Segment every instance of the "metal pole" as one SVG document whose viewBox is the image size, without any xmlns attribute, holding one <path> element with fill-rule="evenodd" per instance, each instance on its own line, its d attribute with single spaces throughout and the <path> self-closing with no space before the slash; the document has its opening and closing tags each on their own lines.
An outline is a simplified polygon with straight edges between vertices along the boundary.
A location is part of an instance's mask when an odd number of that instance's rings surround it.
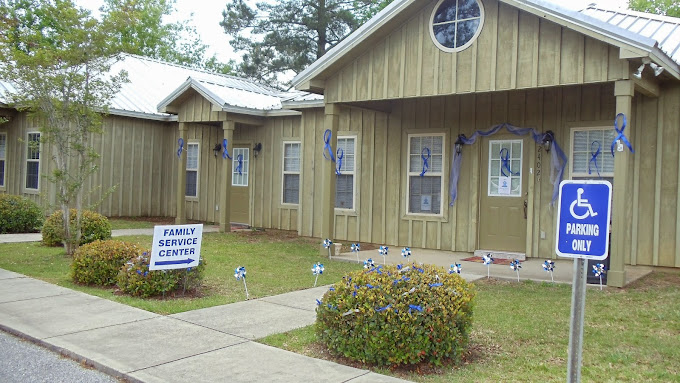
<svg viewBox="0 0 680 383">
<path fill-rule="evenodd" d="M 572 298 L 571 317 L 567 379 L 567 383 L 579 383 L 581 379 L 582 350 L 586 292 L 587 264 L 585 258 L 574 258 L 574 273 L 572 289 Z"/>
</svg>

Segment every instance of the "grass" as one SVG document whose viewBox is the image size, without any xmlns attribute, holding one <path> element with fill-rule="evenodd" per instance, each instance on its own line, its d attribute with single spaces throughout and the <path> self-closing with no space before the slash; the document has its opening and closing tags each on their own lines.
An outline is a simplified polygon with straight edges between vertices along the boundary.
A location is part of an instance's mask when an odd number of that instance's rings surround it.
<svg viewBox="0 0 680 383">
<path fill-rule="evenodd" d="M 111 217 L 109 221 L 113 230 L 126 229 L 143 229 L 152 228 L 156 225 L 170 225 L 174 223 L 174 219 L 165 217 L 125 217 L 115 218 Z"/>
<path fill-rule="evenodd" d="M 517 283 L 484 280 L 478 283 L 474 325 L 469 351 L 462 363 L 438 368 L 422 366 L 409 370 L 370 369 L 376 371 L 419 382 L 561 382 L 565 381 L 569 335 L 571 295 L 571 286 L 529 282 Z M 656 272 L 625 289 L 588 289 L 583 352 L 582 381 L 599 382 L 680 382 L 680 271 Z M 313 325 L 287 333 L 274 335 L 260 340 L 264 343 L 314 357 L 328 359 L 362 368 L 371 367 L 332 357 L 316 340 Z"/>
<path fill-rule="evenodd" d="M 101 288 L 74 284 L 69 277 L 70 257 L 66 256 L 62 248 L 49 248 L 36 243 L 22 243 L 0 244 L 0 268 L 20 273 L 55 284 L 160 314 L 170 314 L 241 301 L 245 299 L 243 283 L 234 279 L 234 267 L 246 266 L 248 274 L 248 288 L 251 299 L 313 287 L 314 281 L 311 269 L 314 262 L 324 262 L 326 271 L 319 278 L 319 285 L 332 283 L 339 280 L 347 272 L 361 268 L 357 264 L 325 259 L 319 255 L 317 241 L 298 237 L 293 233 L 273 231 L 262 232 L 248 231 L 228 234 L 204 233 L 201 254 L 206 263 L 203 291 L 198 295 L 165 299 L 141 299 L 118 294 L 114 288 Z M 150 250 L 152 236 L 128 236 L 115 239 L 136 243 Z"/>
</svg>

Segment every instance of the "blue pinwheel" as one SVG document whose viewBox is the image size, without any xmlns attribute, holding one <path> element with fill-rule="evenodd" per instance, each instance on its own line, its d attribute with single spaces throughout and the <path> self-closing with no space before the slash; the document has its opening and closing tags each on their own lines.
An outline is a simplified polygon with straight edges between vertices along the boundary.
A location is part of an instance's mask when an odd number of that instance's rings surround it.
<svg viewBox="0 0 680 383">
<path fill-rule="evenodd" d="M 324 270 L 324 265 L 321 263 L 315 263 L 312 267 L 312 274 L 316 276 L 314 284 L 314 287 L 316 287 L 319 275 L 323 274 Z"/>
<path fill-rule="evenodd" d="M 549 272 L 551 276 L 551 280 L 554 284 L 554 279 L 553 274 L 555 266 L 555 262 L 551 260 L 547 260 L 543 263 L 543 267 L 544 271 Z"/>
<path fill-rule="evenodd" d="M 241 266 L 239 266 L 235 268 L 235 272 L 234 276 L 238 282 L 238 280 L 243 280 L 246 296 L 247 301 L 249 298 L 246 281 L 246 268 Z"/>
<path fill-rule="evenodd" d="M 388 253 L 388 247 L 386 246 L 380 246 L 379 250 L 379 254 L 382 256 L 383 256 L 384 261 L 383 264 L 386 264 L 386 257 Z"/>
<path fill-rule="evenodd" d="M 330 239 L 326 238 L 322 243 L 323 247 L 326 249 L 328 249 L 328 254 L 330 260 L 331 258 L 331 248 L 333 244 L 333 243 Z"/>
<path fill-rule="evenodd" d="M 351 246 L 351 252 L 355 253 L 357 258 L 357 262 L 360 263 L 359 256 L 360 247 L 360 243 L 352 243 Z"/>
<path fill-rule="evenodd" d="M 409 258 L 412 254 L 412 253 L 409 247 L 404 247 L 403 249 L 402 247 L 401 253 L 402 257 L 406 258 L 407 260 L 411 258 Z"/>
<path fill-rule="evenodd" d="M 374 261 L 370 258 L 364 261 L 364 269 L 371 269 L 375 267 Z"/>
<path fill-rule="evenodd" d="M 487 278 L 490 278 L 490 266 L 494 261 L 494 259 L 492 258 L 490 253 L 485 255 L 482 258 L 484 265 L 488 266 L 487 267 Z"/>
<path fill-rule="evenodd" d="M 593 265 L 593 272 L 596 277 L 599 277 L 601 291 L 603 289 L 602 278 L 603 275 L 606 274 L 606 267 L 604 264 L 600 263 L 599 264 Z"/>
<path fill-rule="evenodd" d="M 451 266 L 449 270 L 449 274 L 455 274 L 453 273 L 460 274 L 462 270 L 461 264 L 451 264 Z"/>
<path fill-rule="evenodd" d="M 510 268 L 514 271 L 516 271 L 517 275 L 518 282 L 520 281 L 519 274 L 519 269 L 523 268 L 522 267 L 521 264 L 519 260 L 515 259 L 510 264 Z"/>
</svg>

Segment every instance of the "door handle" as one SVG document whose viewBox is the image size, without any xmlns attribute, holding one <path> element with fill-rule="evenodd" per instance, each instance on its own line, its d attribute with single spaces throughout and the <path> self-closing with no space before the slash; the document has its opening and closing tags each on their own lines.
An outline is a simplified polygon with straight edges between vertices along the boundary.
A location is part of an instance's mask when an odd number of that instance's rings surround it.
<svg viewBox="0 0 680 383">
<path fill-rule="evenodd" d="M 527 219 L 528 204 L 527 200 L 524 200 L 524 205 L 523 203 L 524 211 L 524 218 Z"/>
</svg>

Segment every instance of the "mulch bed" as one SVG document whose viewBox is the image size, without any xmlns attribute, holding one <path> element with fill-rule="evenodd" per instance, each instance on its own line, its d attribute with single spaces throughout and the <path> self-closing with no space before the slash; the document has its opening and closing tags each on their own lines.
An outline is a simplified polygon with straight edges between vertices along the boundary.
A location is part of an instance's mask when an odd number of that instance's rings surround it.
<svg viewBox="0 0 680 383">
<path fill-rule="evenodd" d="M 494 258 L 493 264 L 504 265 L 509 265 L 513 261 L 509 259 L 504 259 Z M 476 257 L 472 256 L 474 257 L 470 257 L 462 259 L 462 261 L 479 263 L 483 263 L 483 258 L 481 257 Z"/>
</svg>

